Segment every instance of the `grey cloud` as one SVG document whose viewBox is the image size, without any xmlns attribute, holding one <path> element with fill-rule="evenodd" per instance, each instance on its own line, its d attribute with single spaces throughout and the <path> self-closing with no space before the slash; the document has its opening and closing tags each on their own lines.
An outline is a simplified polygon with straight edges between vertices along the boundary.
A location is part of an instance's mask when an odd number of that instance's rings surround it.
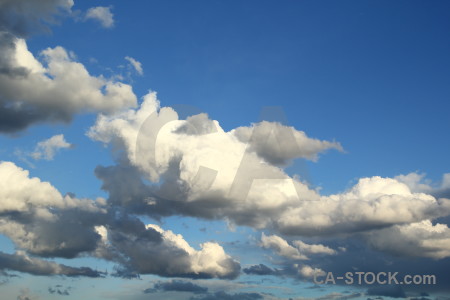
<svg viewBox="0 0 450 300">
<path fill-rule="evenodd" d="M 158 282 L 154 284 L 153 288 L 147 289 L 143 292 L 146 293 L 151 293 L 159 291 L 170 292 L 168 291 L 183 292 L 188 292 L 196 294 L 202 294 L 207 292 L 208 288 L 195 284 L 191 282 L 179 280 L 171 280 L 173 281 L 162 282 Z"/>
<path fill-rule="evenodd" d="M 275 275 L 279 274 L 279 271 L 273 269 L 263 264 L 258 264 L 260 265 L 254 265 L 243 269 L 243 272 L 250 275 L 259 275 L 263 276 L 268 275 Z"/>
<path fill-rule="evenodd" d="M 206 243 L 202 244 L 202 249 L 198 251 L 188 246 L 181 236 L 175 235 L 170 231 L 165 231 L 155 225 L 146 226 L 138 219 L 129 217 L 121 219 L 108 227 L 108 238 L 110 245 L 106 246 L 106 254 L 124 266 L 125 273 L 134 271 L 140 274 L 156 274 L 161 276 L 170 277 L 215 278 L 234 278 L 239 274 L 240 264 L 224 253 L 222 248 L 218 244 L 212 243 Z M 206 262 L 202 257 L 208 257 L 210 261 Z"/>
<path fill-rule="evenodd" d="M 54 24 L 58 19 L 54 16 L 70 13 L 73 2 L 69 0 L 42 0 L 38 1 L 26 0 L 0 0 L 0 30 L 6 30 L 16 35 L 24 37 L 40 31 L 49 31 L 48 24 Z"/>
<path fill-rule="evenodd" d="M 71 287 L 69 287 L 65 288 L 60 285 L 57 285 L 53 287 L 48 287 L 48 291 L 50 294 L 54 294 L 62 296 L 69 296 L 70 294 L 69 290 L 70 292 Z"/>
<path fill-rule="evenodd" d="M 23 272 L 35 275 L 62 275 L 72 277 L 86 276 L 87 277 L 101 277 L 103 274 L 88 267 L 81 267 L 77 268 L 64 265 L 27 256 L 24 252 L 18 252 L 14 254 L 9 254 L 0 252 L 0 269 L 5 269 L 13 271 Z"/>
<path fill-rule="evenodd" d="M 309 138 L 303 131 L 299 131 L 292 127 L 286 126 L 276 122 L 271 122 L 263 121 L 248 127 L 238 127 L 231 132 L 241 141 L 249 145 L 250 151 L 254 151 L 261 157 L 270 163 L 276 165 L 284 165 L 296 158 L 304 158 L 312 160 L 316 160 L 319 153 L 332 148 L 343 151 L 342 147 L 338 142 L 321 141 L 317 139 Z"/>
<path fill-rule="evenodd" d="M 406 298 L 406 295 L 402 287 L 398 285 L 394 285 L 390 286 L 388 285 L 384 285 L 386 286 L 380 286 L 372 287 L 367 290 L 367 294 L 369 295 L 376 296 L 383 296 L 395 298 Z"/>
<path fill-rule="evenodd" d="M 199 297 L 191 297 L 191 299 L 189 300 L 250 300 L 261 299 L 265 298 L 261 294 L 257 293 L 241 293 L 229 294 L 225 292 L 221 291 L 213 294 L 211 294 Z"/>
</svg>

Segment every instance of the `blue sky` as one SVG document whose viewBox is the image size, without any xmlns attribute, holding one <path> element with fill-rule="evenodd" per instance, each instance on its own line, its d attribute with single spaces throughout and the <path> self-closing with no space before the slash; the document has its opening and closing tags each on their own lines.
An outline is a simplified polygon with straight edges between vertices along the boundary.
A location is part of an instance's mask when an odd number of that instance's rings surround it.
<svg viewBox="0 0 450 300">
<path fill-rule="evenodd" d="M 122 1 L 0 0 L 0 286 L 9 299 L 337 299 L 400 298 L 447 299 L 450 261 L 450 176 L 448 102 L 450 94 L 450 4 L 446 1 L 180 1 L 144 1 L 132 4 Z M 410 286 L 314 285 L 312 274 L 342 273 L 354 271 L 436 275 L 438 284 Z"/>
</svg>

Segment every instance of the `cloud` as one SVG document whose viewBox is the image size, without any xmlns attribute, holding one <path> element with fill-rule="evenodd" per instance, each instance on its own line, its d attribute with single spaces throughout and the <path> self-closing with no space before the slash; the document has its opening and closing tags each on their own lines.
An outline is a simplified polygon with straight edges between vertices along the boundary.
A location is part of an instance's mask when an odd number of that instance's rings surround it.
<svg viewBox="0 0 450 300">
<path fill-rule="evenodd" d="M 50 138 L 40 142 L 37 144 L 34 150 L 30 155 L 33 159 L 38 160 L 42 159 L 47 160 L 52 160 L 57 152 L 61 149 L 66 149 L 74 147 L 72 144 L 68 143 L 65 139 L 63 134 L 58 134 L 60 135 L 55 135 Z"/>
<path fill-rule="evenodd" d="M 437 259 L 441 259 L 446 257 L 450 257 L 450 230 L 447 224 L 434 224 L 429 220 L 425 220 L 420 222 L 402 225 L 398 225 L 385 229 L 373 231 L 365 234 L 368 244 L 376 249 L 399 256 L 426 257 Z"/>
<path fill-rule="evenodd" d="M 39 62 L 28 49 L 25 40 L 6 35 L 8 41 L 7 45 L 0 43 L 2 47 L 7 50 L 0 61 L 8 61 L 7 65 L 0 66 L 3 71 L 0 74 L 0 132 L 10 133 L 22 130 L 34 123 L 47 122 L 69 122 L 75 114 L 83 112 L 113 112 L 125 107 L 134 106 L 137 100 L 130 85 L 100 77 L 91 76 L 82 64 L 74 60 L 73 56 L 62 47 L 48 48 L 42 51 L 40 55 L 44 63 Z M 5 33 L 1 39 L 5 39 Z"/>
<path fill-rule="evenodd" d="M 38 2 L 30 0 L 0 0 L 0 31 L 7 31 L 19 36 L 23 37 L 36 32 L 49 30 L 47 24 L 54 24 L 57 20 L 55 16 L 66 14 L 67 15 L 71 13 L 71 9 L 74 4 L 73 0 L 42 0 Z"/>
<path fill-rule="evenodd" d="M 360 232 L 450 215 L 450 200 L 442 198 L 438 199 L 429 194 L 412 192 L 407 185 L 395 179 L 376 176 L 369 178 L 362 178 L 346 192 L 328 196 L 323 196 L 311 189 L 296 176 L 290 177 L 276 165 L 272 165 L 264 152 L 254 150 L 235 136 L 235 131 L 225 132 L 216 120 L 210 120 L 205 113 L 179 120 L 177 112 L 169 107 L 161 107 L 155 93 L 150 93 L 144 97 L 141 107 L 108 116 L 101 114 L 87 135 L 93 139 L 113 146 L 114 151 L 123 151 L 116 167 L 97 167 L 96 174 L 103 182 L 103 188 L 109 192 L 111 201 L 139 214 L 146 214 L 156 217 L 176 214 L 211 219 L 226 219 L 237 225 L 244 225 L 256 228 L 272 228 L 283 234 L 311 236 Z M 294 130 L 278 124 L 265 122 L 254 128 L 278 128 L 281 132 Z M 311 144 L 312 151 L 306 157 L 320 148 L 314 139 L 305 138 L 302 143 Z M 148 180 L 157 184 L 144 184 Z M 258 134 L 256 140 L 262 140 Z M 310 149 L 306 145 L 301 149 Z"/>
<path fill-rule="evenodd" d="M 36 300 L 40 298 L 38 296 L 32 295 L 29 289 L 21 289 L 19 294 L 16 299 L 19 300 Z"/>
<path fill-rule="evenodd" d="M 5 269 L 13 271 L 25 272 L 30 274 L 43 276 L 50 275 L 62 275 L 72 277 L 86 276 L 89 277 L 99 277 L 104 274 L 87 267 L 71 267 L 53 262 L 31 257 L 22 251 L 19 251 L 14 254 L 9 254 L 0 252 L 0 269 Z"/>
<path fill-rule="evenodd" d="M 70 294 L 69 290 L 70 292 L 71 287 L 64 288 L 60 285 L 57 285 L 53 287 L 48 287 L 48 292 L 51 294 L 56 294 L 62 296 L 69 296 Z"/>
<path fill-rule="evenodd" d="M 254 265 L 243 269 L 243 272 L 250 275 L 262 275 L 260 276 L 269 275 L 277 275 L 278 273 L 277 271 L 263 264 L 258 264 L 260 265 Z"/>
<path fill-rule="evenodd" d="M 263 121 L 248 127 L 239 127 L 233 130 L 232 134 L 236 136 L 241 142 L 248 144 L 250 151 L 253 151 L 270 163 L 276 165 L 284 165 L 291 160 L 298 158 L 304 158 L 316 161 L 319 153 L 332 148 L 343 151 L 342 147 L 338 142 L 321 141 L 317 139 L 310 139 L 303 131 L 299 131 L 292 127 L 286 126 L 279 123 Z"/>
<path fill-rule="evenodd" d="M 216 293 L 198 297 L 191 297 L 191 299 L 189 300 L 249 300 L 262 299 L 264 298 L 261 294 L 257 293 L 241 293 L 229 294 L 225 292 L 221 291 L 220 292 L 216 292 Z"/>
<path fill-rule="evenodd" d="M 85 18 L 87 20 L 94 20 L 100 23 L 102 27 L 107 28 L 112 28 L 114 25 L 113 13 L 111 11 L 111 7 L 105 7 L 100 6 L 96 7 L 93 7 L 88 9 L 86 13 Z"/>
<path fill-rule="evenodd" d="M 404 175 L 399 175 L 394 178 L 399 181 L 405 183 L 413 192 L 420 193 L 427 193 L 432 195 L 436 197 L 450 198 L 450 173 L 443 174 L 442 180 L 439 183 L 435 183 L 428 179 L 425 178 L 426 174 L 421 174 L 414 172 Z"/>
<path fill-rule="evenodd" d="M 276 235 L 267 236 L 262 232 L 261 244 L 264 248 L 268 248 L 273 250 L 280 256 L 293 260 L 306 260 L 309 258 L 304 255 L 300 253 L 299 249 L 292 246 L 287 243 L 287 241 Z"/>
<path fill-rule="evenodd" d="M 406 295 L 402 287 L 398 285 L 391 285 L 393 286 L 385 285 L 386 286 L 380 285 L 382 286 L 377 286 L 369 288 L 367 291 L 367 295 L 376 296 L 383 296 L 395 298 L 406 298 Z"/>
<path fill-rule="evenodd" d="M 170 291 L 181 292 L 188 292 L 196 294 L 202 294 L 207 292 L 208 288 L 200 286 L 191 282 L 179 280 L 171 280 L 173 281 L 162 282 L 158 282 L 154 284 L 153 288 L 144 290 L 144 293 L 151 293 L 159 291 L 166 292 Z"/>
<path fill-rule="evenodd" d="M 139 75 L 143 75 L 143 71 L 142 64 L 134 58 L 127 56 L 125 58 L 130 64 L 133 68 Z"/>
<path fill-rule="evenodd" d="M 234 278 L 238 276 L 240 269 L 239 263 L 226 254 L 219 244 L 211 242 L 202 243 L 200 250 L 195 250 L 179 234 L 175 234 L 169 230 L 164 230 L 156 225 L 150 224 L 145 226 L 139 219 L 124 217 L 108 225 L 107 240 L 103 246 L 105 248 L 97 253 L 103 258 L 118 262 L 125 269 L 120 271 L 125 274 L 132 272 L 140 274 L 154 274 L 166 277 L 219 278 Z"/>
</svg>

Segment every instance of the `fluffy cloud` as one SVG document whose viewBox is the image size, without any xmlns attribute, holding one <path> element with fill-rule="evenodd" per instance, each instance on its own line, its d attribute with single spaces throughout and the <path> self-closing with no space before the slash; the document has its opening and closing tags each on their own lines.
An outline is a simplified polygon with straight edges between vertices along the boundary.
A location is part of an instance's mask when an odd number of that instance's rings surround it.
<svg viewBox="0 0 450 300">
<path fill-rule="evenodd" d="M 195 250 L 178 234 L 174 234 L 171 230 L 166 231 L 156 225 L 145 225 L 137 219 L 126 217 L 109 224 L 107 231 L 107 240 L 104 240 L 103 250 L 98 252 L 101 257 L 118 262 L 124 269 L 119 269 L 122 273 L 155 274 L 168 277 L 174 276 L 200 278 L 235 278 L 239 273 L 240 267 L 239 263 L 226 254 L 221 246 L 216 243 L 210 242 L 203 243 L 200 250 Z"/>
<path fill-rule="evenodd" d="M 173 276 L 235 278 L 240 272 L 240 264 L 229 256 L 219 244 L 212 242 L 203 243 L 200 250 L 193 249 L 181 236 L 165 230 L 156 225 L 144 225 L 140 220 L 126 216 L 116 217 L 116 207 L 108 207 L 104 199 L 100 198 L 95 201 L 88 199 L 78 199 L 69 195 L 63 196 L 49 182 L 43 182 L 37 178 L 30 178 L 28 172 L 9 162 L 1 162 L 0 167 L 0 232 L 10 238 L 19 249 L 41 257 L 56 257 L 73 258 L 82 254 L 95 256 L 116 262 L 122 270 L 137 274 L 157 274 L 163 276 Z M 32 269 L 17 269 L 15 270 L 34 273 Z"/>
<path fill-rule="evenodd" d="M 98 6 L 100 7 L 95 7 L 89 8 L 87 12 L 86 11 L 85 19 L 87 20 L 91 19 L 96 21 L 100 23 L 102 27 L 106 28 L 110 28 L 114 26 L 114 23 L 113 14 L 111 11 L 111 7 L 106 7 Z"/>
<path fill-rule="evenodd" d="M 255 132 L 262 131 L 250 139 L 250 147 L 238 138 L 235 130 L 226 133 L 216 121 L 209 119 L 206 114 L 195 115 L 179 121 L 177 112 L 167 107 L 161 108 L 154 92 L 144 97 L 141 107 L 110 116 L 100 115 L 96 123 L 88 133 L 91 138 L 112 145 L 114 150 L 124 150 L 125 156 L 121 157 L 115 167 L 97 167 L 97 176 L 104 181 L 103 188 L 110 192 L 110 200 L 137 213 L 146 213 L 152 216 L 178 214 L 211 219 L 221 218 L 229 220 L 239 225 L 246 225 L 258 228 L 273 227 L 285 234 L 298 235 L 329 235 L 339 233 L 351 233 L 436 218 L 450 214 L 450 200 L 438 199 L 428 194 L 411 192 L 407 185 L 395 179 L 376 177 L 360 179 L 357 184 L 346 192 L 329 196 L 322 196 L 295 177 L 290 177 L 281 169 L 269 162 L 275 160 L 284 160 L 300 156 L 312 158 L 319 152 L 330 147 L 339 148 L 339 144 L 311 139 L 290 128 L 274 123 L 265 122 L 253 126 Z M 300 151 L 281 153 L 262 145 L 265 134 L 271 131 L 280 132 L 280 139 L 291 134 L 299 140 Z M 156 185 L 144 184 L 144 180 L 160 183 Z M 119 188 L 126 183 L 127 188 Z M 248 132 L 242 128 L 237 131 Z"/>
<path fill-rule="evenodd" d="M 296 158 L 305 158 L 316 161 L 318 157 L 318 153 L 332 148 L 343 151 L 342 147 L 338 142 L 321 141 L 317 139 L 309 138 L 303 131 L 299 131 L 292 127 L 285 126 L 279 123 L 263 121 L 257 124 L 253 124 L 251 127 L 239 127 L 231 132 L 242 142 L 248 144 L 251 151 L 255 151 L 258 155 L 274 165 L 284 165 L 289 161 Z"/>
<path fill-rule="evenodd" d="M 69 196 L 62 196 L 57 189 L 47 182 L 43 182 L 37 177 L 29 178 L 29 172 L 21 168 L 10 162 L 0 162 L 0 213 L 4 214 L 11 213 L 31 214 L 39 218 L 49 220 L 54 220 L 54 215 L 51 210 L 58 209 L 63 209 L 76 208 L 88 211 L 96 212 L 100 210 L 94 201 L 87 199 L 79 199 Z"/>
<path fill-rule="evenodd" d="M 293 260 L 304 260 L 308 259 L 306 256 L 300 253 L 299 249 L 289 245 L 287 241 L 282 238 L 278 236 L 274 235 L 266 236 L 263 232 L 261 239 L 261 244 L 264 248 L 268 248 L 273 250 L 280 256 Z"/>
<path fill-rule="evenodd" d="M 373 231 L 365 235 L 370 245 L 376 249 L 391 253 L 400 256 L 427 257 L 437 259 L 441 259 L 446 257 L 450 257 L 450 230 L 447 225 L 438 223 L 434 225 L 428 219 L 421 222 L 402 225 L 398 225 L 385 229 Z"/>
<path fill-rule="evenodd" d="M 63 134 L 59 134 L 40 142 L 36 145 L 35 150 L 29 155 L 36 160 L 44 159 L 47 160 L 52 160 L 57 152 L 61 149 L 66 149 L 74 146 L 66 141 Z"/>
<path fill-rule="evenodd" d="M 326 235 L 340 233 L 347 233 L 370 230 L 370 229 L 386 227 L 397 224 L 405 224 L 445 216 L 450 213 L 450 200 L 442 198 L 437 199 L 430 195 L 422 193 L 412 193 L 407 185 L 394 179 L 375 176 L 371 178 L 363 178 L 354 186 L 346 192 L 329 196 L 323 196 L 320 201 L 310 202 L 303 202 L 297 207 L 285 211 L 276 225 L 280 231 L 286 234 L 321 235 Z"/>
<path fill-rule="evenodd" d="M 421 174 L 414 172 L 408 174 L 396 176 L 395 179 L 406 184 L 413 192 L 422 193 L 427 193 L 435 196 L 436 197 L 441 197 L 450 198 L 450 173 L 444 174 L 440 183 L 434 183 L 430 180 L 426 179 L 425 174 Z"/>
<path fill-rule="evenodd" d="M 74 60 L 73 56 L 61 47 L 49 48 L 39 53 L 45 64 L 38 61 L 28 49 L 25 40 L 13 37 L 7 34 L 3 34 L 3 41 L 6 35 L 10 41 L 2 47 L 8 49 L 7 65 L 2 66 L 4 71 L 0 73 L 0 132 L 14 132 L 25 128 L 31 124 L 44 121 L 55 122 L 69 122 L 75 113 L 94 111 L 113 112 L 124 107 L 136 105 L 136 97 L 129 85 L 99 77 L 91 76 L 84 66 Z"/>
</svg>

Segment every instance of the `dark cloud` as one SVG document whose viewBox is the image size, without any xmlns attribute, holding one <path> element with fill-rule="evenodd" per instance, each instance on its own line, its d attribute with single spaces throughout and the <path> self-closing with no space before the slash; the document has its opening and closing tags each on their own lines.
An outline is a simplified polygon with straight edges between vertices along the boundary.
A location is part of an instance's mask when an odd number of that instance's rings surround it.
<svg viewBox="0 0 450 300">
<path fill-rule="evenodd" d="M 53 287 L 48 287 L 48 292 L 51 294 L 56 294 L 62 296 L 69 296 L 70 294 L 71 287 L 64 288 L 64 287 L 60 285 L 57 285 Z"/>
<path fill-rule="evenodd" d="M 94 270 L 88 267 L 71 267 L 64 265 L 27 256 L 25 253 L 21 252 L 10 254 L 0 252 L 0 269 L 5 269 L 13 271 L 23 272 L 35 275 L 40 275 L 44 276 L 49 275 L 63 275 L 71 277 L 77 277 L 81 276 L 92 277 L 99 277 L 103 276 L 103 273 Z"/>
<path fill-rule="evenodd" d="M 221 291 L 213 294 L 211 294 L 199 297 L 191 297 L 190 300 L 251 300 L 262 299 L 264 298 L 261 294 L 257 293 L 243 293 L 229 294 L 225 292 Z"/>
<path fill-rule="evenodd" d="M 196 294 L 200 294 L 207 293 L 208 289 L 208 288 L 200 286 L 191 282 L 184 281 L 178 280 L 173 280 L 171 281 L 163 282 L 159 282 L 154 284 L 153 288 L 147 289 L 143 292 L 146 293 L 151 293 L 161 291 L 167 292 L 171 291 L 182 292 L 188 292 Z"/>
<path fill-rule="evenodd" d="M 8 31 L 18 36 L 25 37 L 31 34 L 44 31 L 49 31 L 48 24 L 55 24 L 57 21 L 57 15 L 68 14 L 72 6 L 71 1 L 65 0 L 42 0 L 38 1 L 22 0 L 0 0 L 0 30 Z"/>
<path fill-rule="evenodd" d="M 275 270 L 270 268 L 267 266 L 263 264 L 258 264 L 260 265 L 254 265 L 243 269 L 243 272 L 250 275 L 275 275 L 279 274 L 279 272 Z"/>
<path fill-rule="evenodd" d="M 367 295 L 379 296 L 383 296 L 395 298 L 405 298 L 406 296 L 404 289 L 399 285 L 379 285 L 381 286 L 376 286 L 372 287 L 367 290 Z"/>
</svg>

